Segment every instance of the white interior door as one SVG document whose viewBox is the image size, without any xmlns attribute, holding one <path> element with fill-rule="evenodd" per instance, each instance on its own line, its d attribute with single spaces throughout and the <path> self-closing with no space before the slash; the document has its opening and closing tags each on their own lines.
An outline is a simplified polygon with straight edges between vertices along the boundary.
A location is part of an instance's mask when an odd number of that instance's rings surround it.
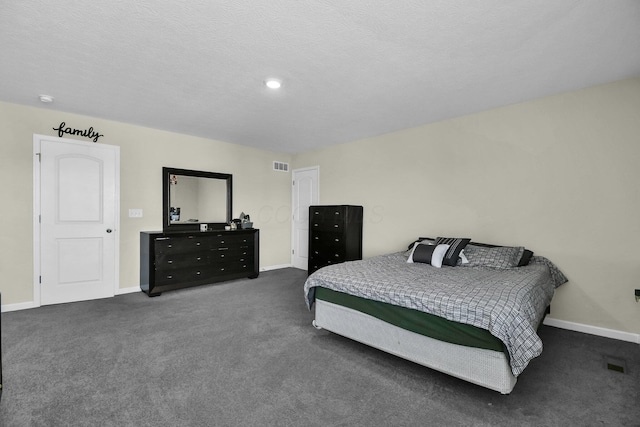
<svg viewBox="0 0 640 427">
<path fill-rule="evenodd" d="M 34 148 L 39 150 L 40 178 L 39 182 L 40 248 L 40 304 L 44 305 L 109 297 L 113 297 L 118 283 L 119 183 L 119 147 L 115 146 L 36 135 L 34 139 Z"/>
<path fill-rule="evenodd" d="M 294 170 L 292 174 L 293 183 L 292 198 L 293 217 L 292 226 L 292 262 L 293 267 L 308 270 L 308 262 L 309 206 L 319 204 L 319 167 L 310 168 Z"/>
</svg>

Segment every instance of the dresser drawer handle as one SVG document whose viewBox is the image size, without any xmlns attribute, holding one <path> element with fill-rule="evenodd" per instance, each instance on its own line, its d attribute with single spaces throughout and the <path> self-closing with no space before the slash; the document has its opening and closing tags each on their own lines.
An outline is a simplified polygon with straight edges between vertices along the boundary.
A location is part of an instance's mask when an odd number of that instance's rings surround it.
<svg viewBox="0 0 640 427">
<path fill-rule="evenodd" d="M 341 240 L 338 238 L 336 238 L 335 241 L 338 242 Z"/>
<path fill-rule="evenodd" d="M 334 227 L 337 228 L 339 227 L 339 224 L 335 224 Z"/>
<path fill-rule="evenodd" d="M 217 249 L 220 251 L 227 250 L 228 250 L 228 247 L 222 247 Z"/>
<path fill-rule="evenodd" d="M 224 258 L 225 256 L 225 254 L 221 254 L 221 258 Z"/>
<path fill-rule="evenodd" d="M 224 271 L 225 269 L 226 268 L 221 268 L 220 271 Z"/>
<path fill-rule="evenodd" d="M 201 257 L 197 257 L 196 260 L 199 261 L 201 260 Z"/>
<path fill-rule="evenodd" d="M 198 271 L 197 270 L 196 275 L 200 275 L 201 273 L 202 272 Z"/>
<path fill-rule="evenodd" d="M 166 248 L 172 248 L 172 245 L 170 244 L 166 246 L 168 247 Z"/>
<path fill-rule="evenodd" d="M 223 240 L 219 243 L 223 244 L 226 242 Z"/>
<path fill-rule="evenodd" d="M 168 260 L 167 262 L 168 264 L 172 264 L 173 262 L 173 260 Z"/>
<path fill-rule="evenodd" d="M 171 279 L 174 277 L 171 275 L 166 276 L 167 279 Z"/>
<path fill-rule="evenodd" d="M 198 242 L 197 241 L 196 246 L 200 246 L 201 244 L 202 243 Z"/>
</svg>

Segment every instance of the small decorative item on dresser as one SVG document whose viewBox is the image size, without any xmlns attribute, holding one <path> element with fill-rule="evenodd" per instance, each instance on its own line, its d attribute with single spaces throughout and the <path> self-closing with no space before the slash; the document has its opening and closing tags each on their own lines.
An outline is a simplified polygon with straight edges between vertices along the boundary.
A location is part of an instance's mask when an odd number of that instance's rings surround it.
<svg viewBox="0 0 640 427">
<path fill-rule="evenodd" d="M 322 267 L 343 262 L 362 259 L 362 243 L 363 207 L 350 205 L 334 205 L 330 206 L 309 206 L 309 242 L 308 275 Z"/>
</svg>

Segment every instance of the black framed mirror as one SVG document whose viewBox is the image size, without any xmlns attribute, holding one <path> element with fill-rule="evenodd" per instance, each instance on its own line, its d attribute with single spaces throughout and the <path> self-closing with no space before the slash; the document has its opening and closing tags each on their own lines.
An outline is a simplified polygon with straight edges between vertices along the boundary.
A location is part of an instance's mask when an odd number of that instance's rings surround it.
<svg viewBox="0 0 640 427">
<path fill-rule="evenodd" d="M 179 231 L 200 230 L 200 224 L 207 224 L 209 229 L 224 229 L 224 226 L 230 223 L 232 216 L 232 174 L 163 167 L 162 171 L 163 187 L 163 231 Z"/>
</svg>

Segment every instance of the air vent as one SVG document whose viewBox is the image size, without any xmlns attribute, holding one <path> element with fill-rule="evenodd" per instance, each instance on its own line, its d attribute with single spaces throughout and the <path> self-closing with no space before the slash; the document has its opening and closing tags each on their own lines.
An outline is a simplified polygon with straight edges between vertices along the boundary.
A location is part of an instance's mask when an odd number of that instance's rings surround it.
<svg viewBox="0 0 640 427">
<path fill-rule="evenodd" d="M 626 361 L 620 358 L 611 356 L 605 356 L 605 364 L 607 369 L 618 372 L 622 373 L 626 373 Z"/>
<path fill-rule="evenodd" d="M 288 163 L 281 162 L 277 161 L 274 161 L 273 164 L 273 169 L 276 171 L 284 172 L 288 172 L 289 168 L 289 167 Z"/>
</svg>

